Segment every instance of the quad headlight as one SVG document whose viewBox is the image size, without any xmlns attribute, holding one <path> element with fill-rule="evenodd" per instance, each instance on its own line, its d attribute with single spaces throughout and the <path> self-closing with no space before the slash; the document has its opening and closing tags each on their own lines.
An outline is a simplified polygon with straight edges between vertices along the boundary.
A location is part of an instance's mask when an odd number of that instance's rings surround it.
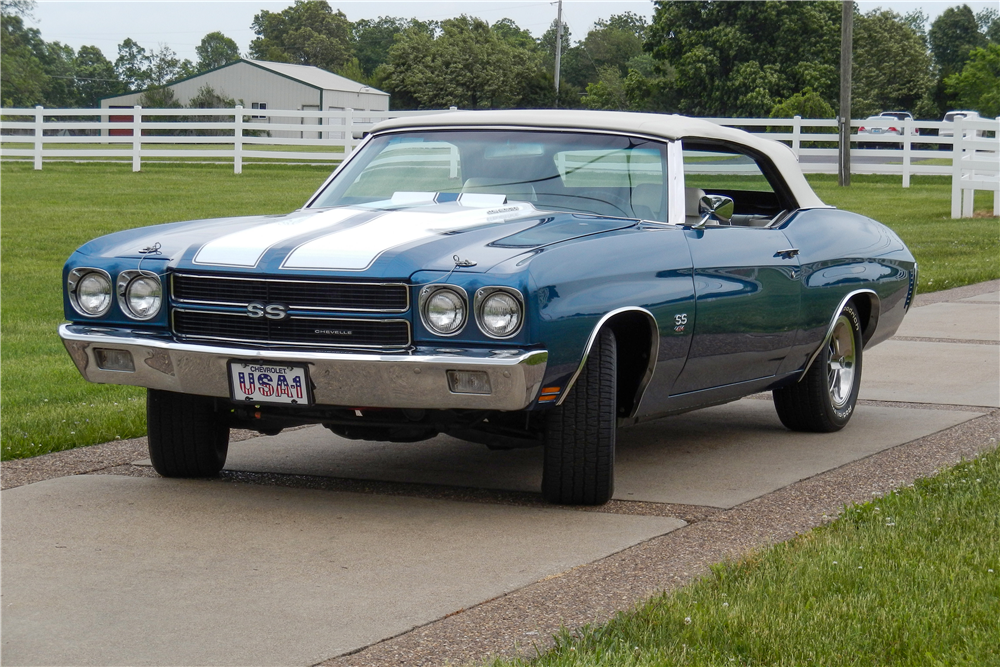
<svg viewBox="0 0 1000 667">
<path fill-rule="evenodd" d="M 154 317 L 159 313 L 162 302 L 162 286 L 159 278 L 154 272 L 136 270 L 122 271 L 117 277 L 117 293 L 119 305 L 124 313 L 133 319 L 142 320 L 148 320 Z"/>
<path fill-rule="evenodd" d="M 422 289 L 419 296 L 419 307 L 422 320 L 425 326 L 434 333 L 443 336 L 451 336 L 460 332 L 466 323 L 468 315 L 467 296 L 461 288 L 450 286 L 429 285 Z"/>
<path fill-rule="evenodd" d="M 523 322 L 523 298 L 520 292 L 511 288 L 497 287 L 488 287 L 477 290 L 475 302 L 476 321 L 481 331 L 489 337 L 501 339 L 512 337 L 519 332 Z"/>
<path fill-rule="evenodd" d="M 70 301 L 74 309 L 82 315 L 89 317 L 98 317 L 107 313 L 112 303 L 112 282 L 109 274 L 101 269 L 87 268 L 78 268 L 70 271 L 67 280 L 67 288 Z"/>
</svg>

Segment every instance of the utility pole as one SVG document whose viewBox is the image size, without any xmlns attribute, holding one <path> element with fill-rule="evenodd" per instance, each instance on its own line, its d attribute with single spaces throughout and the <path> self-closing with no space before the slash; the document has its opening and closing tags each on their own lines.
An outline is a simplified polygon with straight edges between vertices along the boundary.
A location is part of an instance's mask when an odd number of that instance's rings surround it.
<svg viewBox="0 0 1000 667">
<path fill-rule="evenodd" d="M 555 83 L 555 108 L 558 108 L 559 100 L 558 100 L 560 80 L 561 58 L 561 48 L 563 24 L 562 19 L 562 0 L 557 0 L 557 24 L 556 43 L 554 79 Z"/>
<path fill-rule="evenodd" d="M 839 131 L 838 179 L 839 186 L 849 186 L 851 178 L 850 145 L 851 129 L 852 54 L 853 46 L 852 38 L 854 5 L 853 0 L 843 0 L 842 7 L 842 21 L 840 75 L 840 110 L 838 119 Z"/>
</svg>

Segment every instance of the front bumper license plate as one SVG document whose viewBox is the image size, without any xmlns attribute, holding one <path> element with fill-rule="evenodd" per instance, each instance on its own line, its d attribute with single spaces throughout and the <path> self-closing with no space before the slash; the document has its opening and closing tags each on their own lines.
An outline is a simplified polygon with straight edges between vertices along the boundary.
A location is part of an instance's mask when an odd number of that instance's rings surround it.
<svg viewBox="0 0 1000 667">
<path fill-rule="evenodd" d="M 250 403 L 275 403 L 308 405 L 312 403 L 309 378 L 307 368 L 303 366 L 231 360 L 229 364 L 230 395 L 234 401 Z"/>
</svg>

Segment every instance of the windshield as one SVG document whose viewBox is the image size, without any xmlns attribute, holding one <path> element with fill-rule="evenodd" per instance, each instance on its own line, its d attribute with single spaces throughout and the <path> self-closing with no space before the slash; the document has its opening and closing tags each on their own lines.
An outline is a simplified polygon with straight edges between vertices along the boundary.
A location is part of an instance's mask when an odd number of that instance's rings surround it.
<svg viewBox="0 0 1000 667">
<path fill-rule="evenodd" d="M 665 144 L 641 138 L 574 132 L 479 130 L 404 132 L 376 137 L 365 146 L 311 204 L 312 209 L 339 206 L 386 208 L 455 201 L 479 202 L 488 206 L 512 202 L 525 202 L 541 210 L 559 210 L 608 216 L 667 221 Z"/>
</svg>

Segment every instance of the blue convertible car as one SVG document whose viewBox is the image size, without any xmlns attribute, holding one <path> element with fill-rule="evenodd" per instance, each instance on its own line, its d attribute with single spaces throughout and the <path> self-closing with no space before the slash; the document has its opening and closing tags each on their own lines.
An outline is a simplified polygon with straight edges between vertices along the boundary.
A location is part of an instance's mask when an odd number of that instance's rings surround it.
<svg viewBox="0 0 1000 667">
<path fill-rule="evenodd" d="M 448 112 L 381 123 L 302 208 L 290 214 L 183 222 L 121 232 L 93 240 L 71 255 L 64 269 L 66 318 L 59 332 L 82 375 L 93 382 L 147 386 L 149 449 L 154 468 L 163 476 L 215 476 L 225 463 L 230 427 L 272 434 L 291 426 L 318 422 L 344 438 L 414 442 L 445 433 L 494 448 L 544 447 L 543 496 L 554 503 L 604 504 L 613 494 L 616 429 L 770 390 L 781 421 L 791 430 L 834 431 L 848 423 L 858 398 L 863 349 L 893 336 L 914 297 L 915 261 L 897 234 L 871 219 L 824 205 L 802 176 L 792 152 L 783 145 L 708 122 L 676 116 L 574 111 Z"/>
</svg>

